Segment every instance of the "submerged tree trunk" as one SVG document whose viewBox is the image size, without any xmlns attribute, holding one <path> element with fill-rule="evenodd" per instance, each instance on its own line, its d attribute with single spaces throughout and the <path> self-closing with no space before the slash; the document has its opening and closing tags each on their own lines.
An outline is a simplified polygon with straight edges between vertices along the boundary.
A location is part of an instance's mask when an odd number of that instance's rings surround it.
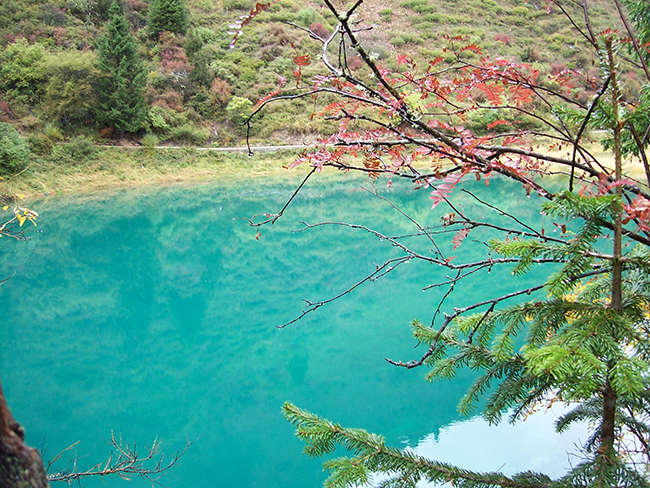
<svg viewBox="0 0 650 488">
<path fill-rule="evenodd" d="M 20 424 L 15 421 L 9 409 L 0 383 L 0 487 L 5 488 L 47 488 L 49 485 L 42 460 L 37 450 L 26 445 L 24 441 L 24 430 Z"/>
</svg>

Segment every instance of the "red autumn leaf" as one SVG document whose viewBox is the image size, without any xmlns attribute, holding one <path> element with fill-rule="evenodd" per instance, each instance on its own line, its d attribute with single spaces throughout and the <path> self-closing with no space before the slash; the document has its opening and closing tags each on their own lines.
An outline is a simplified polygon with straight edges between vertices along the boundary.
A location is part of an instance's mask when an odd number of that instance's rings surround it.
<svg viewBox="0 0 650 488">
<path fill-rule="evenodd" d="M 258 15 L 265 10 L 279 1 L 280 0 L 274 0 L 273 2 L 267 3 L 258 3 L 251 9 L 247 15 L 241 16 L 234 24 L 228 25 L 234 31 L 228 31 L 229 34 L 233 35 L 229 48 L 233 49 L 235 45 L 237 40 L 243 33 L 242 28 L 249 23 Z"/>
<path fill-rule="evenodd" d="M 507 121 L 503 120 L 498 120 L 487 124 L 486 129 L 489 130 L 497 126 L 502 125 L 511 125 L 511 123 Z"/>
<path fill-rule="evenodd" d="M 397 62 L 398 66 L 402 65 L 403 64 L 408 64 L 412 61 L 411 60 L 408 56 L 402 54 L 398 54 L 400 55 L 397 55 Z"/>
<path fill-rule="evenodd" d="M 453 238 L 452 237 L 453 250 L 455 250 L 461 245 L 463 241 L 468 235 L 470 231 L 471 230 L 467 228 L 463 228 L 455 234 Z"/>
<path fill-rule="evenodd" d="M 478 45 L 474 44 L 470 44 L 461 48 L 460 52 L 469 51 L 467 50 L 475 52 L 478 54 L 482 54 L 482 52 Z"/>
<path fill-rule="evenodd" d="M 255 110 L 265 103 L 267 101 L 280 93 L 280 91 L 276 90 L 271 92 L 264 97 L 259 100 L 255 106 L 253 110 Z"/>
<path fill-rule="evenodd" d="M 650 200 L 640 195 L 629 205 L 625 205 L 624 208 L 627 214 L 623 222 L 627 223 L 631 220 L 637 220 L 639 229 L 643 231 L 650 231 Z"/>
<path fill-rule="evenodd" d="M 310 58 L 309 54 L 305 54 L 307 55 L 297 55 L 292 58 L 294 63 L 298 66 L 308 66 L 310 63 Z"/>
<path fill-rule="evenodd" d="M 451 193 L 453 189 L 462 179 L 465 175 L 467 171 L 463 171 L 451 174 L 445 178 L 441 184 L 437 186 L 435 190 L 431 194 L 431 198 L 434 202 L 431 208 L 435 208 L 440 202 L 445 200 Z"/>
</svg>

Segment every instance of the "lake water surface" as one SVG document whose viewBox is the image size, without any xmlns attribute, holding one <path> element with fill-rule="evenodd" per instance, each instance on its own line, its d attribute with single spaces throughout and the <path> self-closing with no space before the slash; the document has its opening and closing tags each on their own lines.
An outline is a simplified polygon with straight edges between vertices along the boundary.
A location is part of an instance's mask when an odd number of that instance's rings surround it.
<svg viewBox="0 0 650 488">
<path fill-rule="evenodd" d="M 462 423 L 455 406 L 472 378 L 468 372 L 452 382 L 429 384 L 424 381 L 425 369 L 407 370 L 390 366 L 383 357 L 406 360 L 420 357 L 408 328 L 414 318 L 429 323 L 441 289 L 421 290 L 443 276 L 434 266 L 412 263 L 281 330 L 274 328 L 300 314 L 303 298 L 315 300 L 331 297 L 363 277 L 397 251 L 363 231 L 331 226 L 293 234 L 300 220 L 357 222 L 395 235 L 416 230 L 384 202 L 359 189 L 360 181 L 330 177 L 310 184 L 277 224 L 261 229 L 261 239 L 242 217 L 279 210 L 299 180 L 261 180 L 125 191 L 83 197 L 53 198 L 33 205 L 41 214 L 37 230 L 27 244 L 2 239 L 1 276 L 16 275 L 1 288 L 0 301 L 5 320 L 0 335 L 0 375 L 15 418 L 25 425 L 31 445 L 45 445 L 47 460 L 75 441 L 81 441 L 62 461 L 76 455 L 81 468 L 101 462 L 110 453 L 105 441 L 113 431 L 143 450 L 156 436 L 167 454 L 184 447 L 186 438 L 197 441 L 162 482 L 172 488 L 318 487 L 325 479 L 320 460 L 311 460 L 301 454 L 302 446 L 279 411 L 285 400 L 347 426 L 364 428 L 385 435 L 389 444 L 412 448 L 428 456 L 464 463 L 465 467 L 513 472 L 524 469 L 546 470 L 559 476 L 579 431 L 565 438 L 547 434 L 552 416 L 514 428 L 505 425 L 490 431 L 478 418 Z M 385 194 L 423 224 L 436 224 L 445 209 L 431 210 L 427 194 L 397 183 Z M 538 219 L 535 208 L 516 185 L 493 181 L 487 190 L 482 182 L 474 189 L 495 203 Z M 509 273 L 496 270 L 465 284 L 450 306 L 486 298 L 507 290 Z M 148 482 L 104 479 L 105 486 L 149 487 Z M 485 214 L 486 210 L 468 200 L 462 203 L 464 211 Z M 468 241 L 457 254 L 485 249 Z M 545 445 L 554 446 L 555 456 L 548 455 Z M 101 486 L 88 480 L 83 486 Z"/>
</svg>

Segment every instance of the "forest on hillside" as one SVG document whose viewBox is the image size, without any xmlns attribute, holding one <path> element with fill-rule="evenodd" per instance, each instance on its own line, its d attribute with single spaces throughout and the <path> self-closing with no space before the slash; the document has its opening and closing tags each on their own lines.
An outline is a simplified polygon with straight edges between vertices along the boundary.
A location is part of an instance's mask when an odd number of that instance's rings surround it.
<svg viewBox="0 0 650 488">
<path fill-rule="evenodd" d="M 51 156 L 56 144 L 66 140 L 82 159 L 92 144 L 141 144 L 149 147 L 164 144 L 210 145 L 223 146 L 240 144 L 246 133 L 241 125 L 259 99 L 286 83 L 295 83 L 294 70 L 301 68 L 301 83 L 309 83 L 313 65 L 296 66 L 296 59 L 317 59 L 317 47 L 309 40 L 309 32 L 326 37 L 337 23 L 324 6 L 310 0 L 279 0 L 262 6 L 233 46 L 233 23 L 257 8 L 250 0 L 9 0 L 0 4 L 0 127 L 4 144 L 3 164 L 6 172 L 20 169 L 15 163 L 27 154 Z M 530 63 L 553 85 L 558 76 L 570 77 L 575 87 L 571 95 L 585 102 L 595 95 L 598 66 L 581 39 L 558 11 L 548 11 L 539 2 L 479 0 L 391 0 L 387 2 L 367 1 L 362 11 L 365 30 L 359 34 L 375 60 L 394 70 L 397 53 L 405 53 L 422 63 L 440 56 L 453 63 L 453 55 L 445 50 L 449 38 L 459 36 L 481 47 L 483 55 Z M 322 96 L 317 100 L 304 99 L 270 106 L 256 116 L 250 134 L 253 141 L 277 144 L 308 141 L 328 130 L 328 121 L 312 115 L 328 100 Z M 591 17 L 597 29 L 613 18 L 609 1 L 592 2 Z M 463 122 L 474 131 L 484 130 L 501 115 L 493 112 L 472 114 Z M 637 99 L 641 87 L 634 72 L 626 72 L 625 96 Z M 347 54 L 350 70 L 368 70 L 352 49 Z M 520 126 L 536 124 L 532 118 L 518 118 Z"/>
</svg>

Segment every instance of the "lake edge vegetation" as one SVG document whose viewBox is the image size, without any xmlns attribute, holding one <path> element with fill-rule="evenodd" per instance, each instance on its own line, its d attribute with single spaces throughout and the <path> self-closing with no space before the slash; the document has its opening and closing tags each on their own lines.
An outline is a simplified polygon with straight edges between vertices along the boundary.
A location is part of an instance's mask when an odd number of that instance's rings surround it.
<svg viewBox="0 0 650 488">
<path fill-rule="evenodd" d="M 17 129 L 18 135 L 0 133 L 4 145 L 21 138 L 23 149 L 21 157 L 2 158 L 4 177 L 62 159 L 62 146 L 70 145 L 73 152 L 90 144 L 134 144 L 149 148 L 161 145 L 214 146 L 241 145 L 247 136 L 252 143 L 311 143 L 318 135 L 333 131 L 336 125 L 314 113 L 315 100 L 296 100 L 291 104 L 279 104 L 260 113 L 249 134 L 241 125 L 259 99 L 274 91 L 299 68 L 306 80 L 316 72 L 309 62 L 300 67 L 295 61 L 318 55 L 309 41 L 309 29 L 322 36 L 333 31 L 337 20 L 321 3 L 286 0 L 270 3 L 247 28 L 247 33 L 231 48 L 232 26 L 256 8 L 254 2 L 246 0 L 170 0 L 114 2 L 110 0 L 12 0 L 3 6 L 0 28 L 0 122 Z M 499 3 L 475 1 L 463 6 L 448 0 L 412 0 L 368 4 L 366 11 L 373 28 L 359 33 L 373 58 L 394 68 L 398 51 L 419 60 L 441 56 L 444 64 L 454 59 L 439 40 L 447 36 L 463 36 L 493 55 L 534 63 L 544 77 L 579 69 L 586 74 L 574 96 L 586 101 L 594 92 L 587 79 L 597 60 L 585 53 L 584 42 L 562 26 L 557 12 L 548 12 L 542 5 L 514 0 Z M 124 73 L 138 73 L 133 80 L 121 80 L 117 64 L 111 69 L 107 60 L 109 32 L 119 22 L 122 36 L 128 36 L 129 56 L 122 68 Z M 594 2 L 594 25 L 600 25 L 615 13 L 609 1 Z M 484 131 L 492 121 L 489 114 L 474 114 L 464 122 L 470 128 Z M 624 88 L 633 95 L 640 89 L 638 72 L 630 71 Z M 368 69 L 357 54 L 348 52 L 349 66 L 361 74 Z M 418 34 L 406 38 L 404 25 L 413 25 Z M 133 93 L 123 91 L 128 84 L 139 87 Z M 130 105 L 131 115 L 119 115 Z M 535 123 L 529 118 L 521 123 Z"/>
</svg>

